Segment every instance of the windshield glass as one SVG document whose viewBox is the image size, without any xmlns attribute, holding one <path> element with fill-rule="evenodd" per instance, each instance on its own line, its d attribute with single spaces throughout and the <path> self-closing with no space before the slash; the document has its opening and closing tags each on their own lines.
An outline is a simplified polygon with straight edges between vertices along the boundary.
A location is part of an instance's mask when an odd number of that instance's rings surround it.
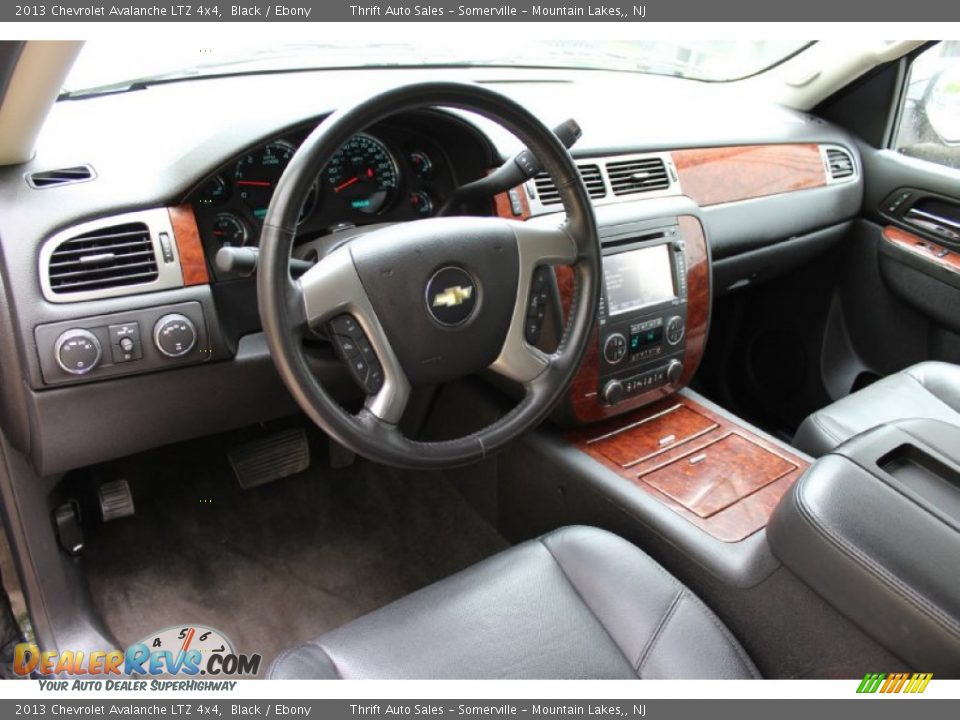
<svg viewBox="0 0 960 720">
<path fill-rule="evenodd" d="M 102 40 L 87 42 L 64 85 L 65 92 L 78 93 L 133 84 L 216 75 L 272 71 L 356 67 L 427 66 L 527 67 L 597 69 L 669 75 L 707 81 L 729 81 L 756 74 L 789 57 L 810 44 L 794 40 L 750 41 L 733 40 L 677 42 L 644 40 L 632 41 L 604 40 L 532 40 L 524 43 L 504 42 L 500 47 L 487 36 L 470 41 L 460 37 L 454 43 L 431 42 L 428 46 L 398 42 L 372 43 L 327 42 L 321 43 L 232 43 L 224 46 L 145 41 L 125 42 Z"/>
</svg>

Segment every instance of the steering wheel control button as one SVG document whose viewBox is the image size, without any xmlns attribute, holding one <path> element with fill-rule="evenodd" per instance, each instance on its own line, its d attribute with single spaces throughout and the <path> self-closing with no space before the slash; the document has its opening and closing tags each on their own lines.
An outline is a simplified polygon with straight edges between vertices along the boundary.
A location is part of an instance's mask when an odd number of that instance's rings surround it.
<svg viewBox="0 0 960 720">
<path fill-rule="evenodd" d="M 685 327 L 683 319 L 678 316 L 672 316 L 667 323 L 666 334 L 667 342 L 671 345 L 677 345 L 682 339 L 684 335 Z"/>
<path fill-rule="evenodd" d="M 622 361 L 626 354 L 627 350 L 627 341 L 624 335 L 620 333 L 614 333 L 606 337 L 603 351 L 604 357 L 608 364 L 615 365 Z"/>
<path fill-rule="evenodd" d="M 74 375 L 83 375 L 89 373 L 99 364 L 101 357 L 101 344 L 97 337 L 92 332 L 82 329 L 72 329 L 63 333 L 56 342 L 55 349 L 55 355 L 58 365 L 64 372 Z"/>
<path fill-rule="evenodd" d="M 186 355 L 195 347 L 197 340 L 197 331 L 191 320 L 185 316 L 177 313 L 162 316 L 154 325 L 153 338 L 157 349 L 163 354 L 171 358 L 178 358 Z"/>
<path fill-rule="evenodd" d="M 114 363 L 121 363 L 142 359 L 142 350 L 139 323 L 133 322 L 111 325 L 108 328 L 111 346 L 111 355 Z"/>
<path fill-rule="evenodd" d="M 460 267 L 450 266 L 439 270 L 429 279 L 426 289 L 426 302 L 429 313 L 436 322 L 447 327 L 455 327 L 463 324 L 469 320 L 477 306 L 479 290 L 472 276 Z"/>
<path fill-rule="evenodd" d="M 525 327 L 525 338 L 528 344 L 535 345 L 539 342 L 543 321 L 545 317 L 547 304 L 549 299 L 548 284 L 548 278 L 549 268 L 541 265 L 534 273 L 527 305 L 527 315 Z"/>
<path fill-rule="evenodd" d="M 330 322 L 330 334 L 338 354 L 345 363 L 354 381 L 364 389 L 367 394 L 376 394 L 382 388 L 384 377 L 381 365 L 367 337 L 354 318 L 349 315 L 340 315 Z"/>
</svg>

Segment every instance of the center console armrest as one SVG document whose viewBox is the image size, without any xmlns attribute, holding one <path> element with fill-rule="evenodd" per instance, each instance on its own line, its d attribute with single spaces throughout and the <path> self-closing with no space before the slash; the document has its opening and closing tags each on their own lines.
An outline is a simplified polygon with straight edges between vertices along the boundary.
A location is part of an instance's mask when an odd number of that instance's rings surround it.
<svg viewBox="0 0 960 720">
<path fill-rule="evenodd" d="M 955 677 L 960 676 L 960 449 L 960 428 L 936 420 L 906 420 L 882 426 L 852 439 L 812 465 L 779 504 L 767 529 L 772 552 L 790 569 L 873 638 L 917 670 Z"/>
</svg>

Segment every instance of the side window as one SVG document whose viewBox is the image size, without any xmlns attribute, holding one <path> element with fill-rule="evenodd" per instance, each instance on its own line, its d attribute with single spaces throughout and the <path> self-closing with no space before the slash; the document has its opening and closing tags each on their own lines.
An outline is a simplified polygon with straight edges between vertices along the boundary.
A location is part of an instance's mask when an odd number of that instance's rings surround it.
<svg viewBox="0 0 960 720">
<path fill-rule="evenodd" d="M 911 66 L 903 104 L 892 147 L 903 154 L 960 169 L 960 41 L 943 41 L 929 48 L 916 58 Z"/>
</svg>

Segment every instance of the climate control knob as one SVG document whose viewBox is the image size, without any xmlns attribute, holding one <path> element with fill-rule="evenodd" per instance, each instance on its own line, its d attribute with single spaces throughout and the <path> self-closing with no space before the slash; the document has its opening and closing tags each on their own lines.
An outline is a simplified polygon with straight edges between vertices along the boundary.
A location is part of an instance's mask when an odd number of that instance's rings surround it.
<svg viewBox="0 0 960 720">
<path fill-rule="evenodd" d="M 154 326 L 153 335 L 154 342 L 158 350 L 165 355 L 172 358 L 177 358 L 185 355 L 193 349 L 197 341 L 197 331 L 191 320 L 182 314 L 173 313 L 161 317 Z"/>
<path fill-rule="evenodd" d="M 75 375 L 84 375 L 94 369 L 100 363 L 102 351 L 100 341 L 92 332 L 82 329 L 70 329 L 61 334 L 55 345 L 55 358 L 60 368 L 67 373 Z"/>
<path fill-rule="evenodd" d="M 680 360 L 674 359 L 667 364 L 666 375 L 667 379 L 670 384 L 677 385 L 683 373 L 684 368 L 683 364 Z"/>
<path fill-rule="evenodd" d="M 616 379 L 612 379 L 605 384 L 602 391 L 602 396 L 604 401 L 609 404 L 614 404 L 618 402 L 623 398 L 624 392 L 624 388 L 621 382 Z"/>
</svg>

